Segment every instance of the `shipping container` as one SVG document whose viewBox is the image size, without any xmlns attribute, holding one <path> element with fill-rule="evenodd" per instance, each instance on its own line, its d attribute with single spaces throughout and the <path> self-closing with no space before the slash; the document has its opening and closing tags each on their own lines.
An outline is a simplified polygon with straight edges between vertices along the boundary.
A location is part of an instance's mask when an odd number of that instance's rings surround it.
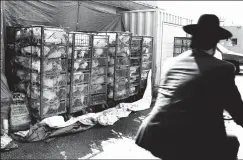
<svg viewBox="0 0 243 160">
<path fill-rule="evenodd" d="M 66 112 L 67 79 L 68 57 L 67 51 L 68 41 L 68 34 L 66 29 L 43 26 L 30 26 L 26 27 L 7 27 L 7 48 L 8 58 L 11 62 L 12 66 L 8 71 L 12 71 L 11 77 L 8 77 L 12 91 L 15 92 L 21 92 L 26 94 L 32 116 L 41 119 L 55 115 L 58 115 Z"/>
<path fill-rule="evenodd" d="M 159 9 L 153 9 L 149 10 L 141 10 L 121 12 L 123 16 L 126 30 L 130 32 L 135 36 L 149 36 L 153 37 L 153 51 L 154 53 L 152 59 L 152 77 L 154 77 L 152 82 L 155 87 L 159 85 L 160 78 L 161 72 L 161 68 L 165 60 L 170 57 L 173 57 L 174 41 L 174 37 L 187 37 L 188 35 L 183 31 L 182 26 L 192 23 L 192 20 L 168 13 L 163 10 Z"/>
</svg>

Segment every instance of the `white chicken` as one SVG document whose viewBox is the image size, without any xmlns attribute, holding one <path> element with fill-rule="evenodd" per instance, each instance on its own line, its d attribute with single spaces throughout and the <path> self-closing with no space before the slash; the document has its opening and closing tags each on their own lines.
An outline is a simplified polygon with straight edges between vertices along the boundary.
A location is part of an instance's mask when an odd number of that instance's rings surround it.
<svg viewBox="0 0 243 160">
<path fill-rule="evenodd" d="M 99 60 L 98 59 L 94 59 L 92 62 L 92 67 L 98 67 L 99 65 Z"/>
<path fill-rule="evenodd" d="M 104 49 L 100 48 L 96 48 L 94 51 L 94 57 L 99 57 L 103 56 L 104 53 Z"/>
</svg>

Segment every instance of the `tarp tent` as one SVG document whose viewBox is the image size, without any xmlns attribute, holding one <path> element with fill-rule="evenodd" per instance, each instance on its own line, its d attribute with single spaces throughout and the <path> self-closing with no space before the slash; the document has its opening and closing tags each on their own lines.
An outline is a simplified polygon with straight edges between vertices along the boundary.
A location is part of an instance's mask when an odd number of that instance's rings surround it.
<svg viewBox="0 0 243 160">
<path fill-rule="evenodd" d="M 93 6 L 87 1 L 42 1 L 36 0 L 38 1 L 5 1 L 5 21 L 7 26 L 30 25 L 42 25 L 62 27 L 69 27 L 70 30 L 74 31 L 78 30 L 87 31 L 125 31 L 122 21 L 122 17 L 120 15 L 111 13 Z"/>
</svg>

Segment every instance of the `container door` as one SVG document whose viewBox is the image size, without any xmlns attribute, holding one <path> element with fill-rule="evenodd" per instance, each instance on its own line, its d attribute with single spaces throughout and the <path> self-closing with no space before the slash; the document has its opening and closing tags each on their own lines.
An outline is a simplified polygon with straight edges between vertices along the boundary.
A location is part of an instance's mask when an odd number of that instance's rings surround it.
<svg viewBox="0 0 243 160">
<path fill-rule="evenodd" d="M 163 28 L 163 34 L 162 51 L 162 55 L 161 59 L 162 63 L 167 59 L 171 57 L 173 57 L 174 47 L 174 38 L 177 37 L 186 37 L 186 32 L 183 30 L 181 25 L 170 24 L 168 23 L 164 23 Z"/>
</svg>

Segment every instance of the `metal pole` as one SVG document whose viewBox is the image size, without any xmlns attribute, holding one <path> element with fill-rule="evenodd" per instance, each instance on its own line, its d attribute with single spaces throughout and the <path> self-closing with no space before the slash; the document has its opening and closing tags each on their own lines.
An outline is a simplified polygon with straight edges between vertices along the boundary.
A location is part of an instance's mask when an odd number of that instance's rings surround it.
<svg viewBox="0 0 243 160">
<path fill-rule="evenodd" d="M 78 31 L 79 17 L 79 13 L 81 2 L 78 2 L 78 7 L 77 16 L 76 27 L 76 31 Z"/>
<path fill-rule="evenodd" d="M 1 2 L 0 5 L 1 11 L 0 26 L 0 44 L 1 42 L 0 47 L 0 52 L 1 54 L 0 59 L 1 63 L 0 61 L 0 67 L 1 73 L 4 73 L 5 65 L 4 60 L 5 62 L 5 58 L 4 45 L 4 31 L 3 33 L 4 25 L 4 11 L 5 1 L 0 1 Z"/>
</svg>

